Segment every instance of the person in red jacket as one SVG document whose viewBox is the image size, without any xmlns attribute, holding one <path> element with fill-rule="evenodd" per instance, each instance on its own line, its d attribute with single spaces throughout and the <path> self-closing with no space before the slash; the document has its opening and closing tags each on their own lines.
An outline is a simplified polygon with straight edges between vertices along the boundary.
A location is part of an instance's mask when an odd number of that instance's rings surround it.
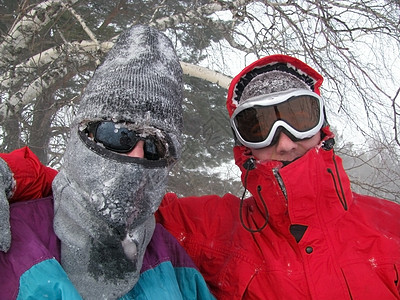
<svg viewBox="0 0 400 300">
<path fill-rule="evenodd" d="M 178 239 L 199 268 L 217 299 L 294 299 L 342 300 L 347 299 L 400 299 L 400 204 L 355 193 L 351 190 L 349 179 L 343 167 L 341 158 L 336 155 L 334 149 L 334 135 L 330 130 L 325 114 L 324 102 L 319 89 L 323 80 L 322 76 L 308 65 L 295 58 L 283 55 L 272 55 L 260 59 L 247 67 L 234 78 L 228 91 L 227 106 L 236 143 L 233 150 L 235 161 L 242 173 L 241 179 L 245 190 L 250 192 L 251 196 L 247 198 L 227 194 L 222 197 L 212 195 L 197 197 L 178 198 L 175 194 L 166 194 L 157 213 L 157 220 Z"/>
</svg>

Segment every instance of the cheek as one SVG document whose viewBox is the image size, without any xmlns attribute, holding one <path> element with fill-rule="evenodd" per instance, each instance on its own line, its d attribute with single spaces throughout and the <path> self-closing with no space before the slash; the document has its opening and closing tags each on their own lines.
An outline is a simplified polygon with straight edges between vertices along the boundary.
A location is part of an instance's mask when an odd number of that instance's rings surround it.
<svg viewBox="0 0 400 300">
<path fill-rule="evenodd" d="M 321 140 L 320 138 L 320 134 L 318 133 L 309 139 L 298 142 L 299 146 L 300 144 L 303 149 L 305 153 L 306 152 L 311 149 L 315 147 L 319 144 Z"/>
<path fill-rule="evenodd" d="M 124 155 L 126 155 L 131 157 L 144 158 L 144 141 L 139 141 L 135 147 L 132 151 Z"/>
<path fill-rule="evenodd" d="M 271 158 L 273 154 L 273 147 L 265 147 L 267 148 L 257 149 L 252 149 L 252 153 L 256 159 L 262 161 L 266 160 L 271 159 Z"/>
</svg>

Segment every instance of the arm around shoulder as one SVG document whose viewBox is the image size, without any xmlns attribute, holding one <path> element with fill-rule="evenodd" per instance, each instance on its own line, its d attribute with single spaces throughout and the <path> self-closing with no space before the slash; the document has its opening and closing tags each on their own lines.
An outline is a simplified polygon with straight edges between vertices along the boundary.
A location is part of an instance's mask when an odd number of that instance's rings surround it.
<svg viewBox="0 0 400 300">
<path fill-rule="evenodd" d="M 42 164 L 36 155 L 27 147 L 24 147 L 8 153 L 0 153 L 0 157 L 6 162 L 12 174 L 13 182 L 12 193 L 10 198 L 10 202 L 15 202 L 41 198 L 49 196 L 51 193 L 51 185 L 53 180 L 57 173 L 57 171 Z"/>
<path fill-rule="evenodd" d="M 51 194 L 51 185 L 57 171 L 43 165 L 35 155 L 28 147 L 25 147 L 15 150 L 10 153 L 0 153 L 0 251 L 7 252 L 10 246 L 11 241 L 11 237 L 9 217 L 9 203 L 46 197 Z"/>
</svg>

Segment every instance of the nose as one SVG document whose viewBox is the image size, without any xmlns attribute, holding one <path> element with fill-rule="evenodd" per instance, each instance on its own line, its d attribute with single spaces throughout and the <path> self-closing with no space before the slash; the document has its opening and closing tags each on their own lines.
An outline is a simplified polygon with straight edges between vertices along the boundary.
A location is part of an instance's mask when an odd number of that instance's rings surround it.
<svg viewBox="0 0 400 300">
<path fill-rule="evenodd" d="M 126 153 L 127 156 L 131 157 L 144 158 L 144 141 L 142 140 L 140 140 L 130 152 Z"/>
<path fill-rule="evenodd" d="M 276 144 L 276 152 L 279 153 L 285 153 L 290 152 L 296 149 L 297 147 L 297 143 L 291 140 L 285 133 L 281 132 L 278 138 L 278 140 Z"/>
</svg>

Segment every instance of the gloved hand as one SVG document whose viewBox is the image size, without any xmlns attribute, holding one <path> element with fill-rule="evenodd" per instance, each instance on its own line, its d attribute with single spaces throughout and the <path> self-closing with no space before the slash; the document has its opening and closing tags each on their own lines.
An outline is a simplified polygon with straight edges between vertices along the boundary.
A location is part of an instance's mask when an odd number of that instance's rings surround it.
<svg viewBox="0 0 400 300">
<path fill-rule="evenodd" d="M 0 158 L 0 251 L 7 252 L 10 246 L 11 242 L 10 220 L 9 219 L 10 214 L 9 211 L 9 203 L 8 199 L 12 196 L 12 186 L 13 178 L 12 173 L 7 164 L 4 160 Z"/>
</svg>

